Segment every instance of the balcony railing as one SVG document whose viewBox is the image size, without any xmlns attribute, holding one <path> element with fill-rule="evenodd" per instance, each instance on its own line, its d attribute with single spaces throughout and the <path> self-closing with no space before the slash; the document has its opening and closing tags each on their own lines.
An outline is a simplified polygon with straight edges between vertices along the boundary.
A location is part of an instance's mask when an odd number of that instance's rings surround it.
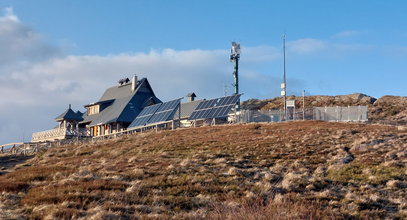
<svg viewBox="0 0 407 220">
<path fill-rule="evenodd" d="M 83 128 L 76 129 L 72 130 L 70 130 L 66 128 L 57 128 L 55 129 L 38 132 L 32 134 L 32 142 L 49 141 L 59 140 L 77 136 L 89 136 L 89 134 L 87 130 Z"/>
</svg>

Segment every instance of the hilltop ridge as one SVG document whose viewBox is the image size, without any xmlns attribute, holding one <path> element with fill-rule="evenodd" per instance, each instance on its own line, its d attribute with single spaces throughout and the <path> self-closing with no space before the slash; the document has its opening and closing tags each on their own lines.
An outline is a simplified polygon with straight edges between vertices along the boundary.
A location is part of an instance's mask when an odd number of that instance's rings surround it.
<svg viewBox="0 0 407 220">
<path fill-rule="evenodd" d="M 387 95 L 378 99 L 361 93 L 355 93 L 348 95 L 326 96 L 319 95 L 311 96 L 305 96 L 305 108 L 315 107 L 348 106 L 364 105 L 368 106 L 369 121 L 373 123 L 381 123 L 399 125 L 407 125 L 407 97 L 403 96 L 393 96 Z M 262 110 L 283 109 L 283 100 L 280 96 L 275 98 L 262 100 L 256 99 L 250 99 L 242 102 L 242 108 L 252 110 Z M 288 99 L 295 99 L 297 105 L 301 110 L 303 103 L 303 96 L 288 96 Z"/>
</svg>

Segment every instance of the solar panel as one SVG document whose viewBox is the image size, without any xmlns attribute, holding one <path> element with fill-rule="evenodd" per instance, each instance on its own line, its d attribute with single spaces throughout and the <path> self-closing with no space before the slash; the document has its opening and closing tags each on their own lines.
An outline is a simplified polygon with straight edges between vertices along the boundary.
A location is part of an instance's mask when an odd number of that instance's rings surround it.
<svg viewBox="0 0 407 220">
<path fill-rule="evenodd" d="M 226 117 L 238 101 L 240 97 L 240 94 L 236 95 L 228 96 L 224 97 L 215 99 L 208 100 L 203 102 L 198 105 L 197 109 L 193 112 L 189 118 L 189 120 L 193 120 L 211 118 L 215 118 Z"/>
<path fill-rule="evenodd" d="M 202 118 L 200 117 L 201 113 L 205 111 L 205 109 L 203 110 L 194 110 L 196 111 L 192 112 L 190 118 L 189 116 L 189 120 L 194 120 Z"/>
<path fill-rule="evenodd" d="M 215 118 L 226 117 L 234 106 L 235 105 L 226 105 L 228 106 L 223 106 L 211 109 L 213 110 L 211 111 L 210 111 L 206 117 L 207 118 Z"/>
<path fill-rule="evenodd" d="M 159 103 L 157 104 L 145 107 L 134 120 L 130 125 L 129 127 L 136 127 L 146 125 L 148 121 L 160 107 L 162 104 L 163 103 Z"/>
<path fill-rule="evenodd" d="M 129 127 L 137 127 L 155 123 L 172 119 L 177 107 L 180 105 L 180 99 L 176 99 L 171 101 L 154 105 L 150 106 L 144 108 L 136 118 L 131 124 Z"/>
<path fill-rule="evenodd" d="M 205 109 L 213 107 L 217 102 L 218 99 L 213 99 L 209 100 L 206 100 L 200 103 L 199 104 L 196 109 L 197 110 Z"/>
<path fill-rule="evenodd" d="M 135 127 L 142 126 L 146 124 L 149 118 L 150 117 L 137 117 L 131 124 L 129 127 Z"/>
<path fill-rule="evenodd" d="M 168 111 L 166 110 L 171 110 L 178 106 L 180 102 L 180 99 L 175 99 L 177 100 L 173 100 L 168 102 L 163 103 L 160 108 L 159 108 L 157 112 Z"/>
<path fill-rule="evenodd" d="M 161 106 L 155 113 L 148 121 L 148 124 L 157 123 L 157 122 L 166 121 L 170 120 L 175 112 L 177 107 L 180 105 L 180 99 L 175 99 L 177 100 L 170 101 L 162 104 Z"/>
<path fill-rule="evenodd" d="M 230 97 L 228 96 L 229 97 L 224 97 L 219 99 L 218 105 L 223 105 L 227 102 L 225 101 Z"/>
<path fill-rule="evenodd" d="M 240 97 L 240 94 L 236 95 L 235 95 L 224 97 L 222 97 L 219 101 L 219 102 L 218 106 L 222 106 L 226 105 L 235 104 L 237 103 Z"/>
<path fill-rule="evenodd" d="M 159 108 L 162 104 L 163 103 L 159 103 L 157 104 L 145 107 L 139 114 L 138 117 L 147 115 L 154 114 Z"/>
</svg>

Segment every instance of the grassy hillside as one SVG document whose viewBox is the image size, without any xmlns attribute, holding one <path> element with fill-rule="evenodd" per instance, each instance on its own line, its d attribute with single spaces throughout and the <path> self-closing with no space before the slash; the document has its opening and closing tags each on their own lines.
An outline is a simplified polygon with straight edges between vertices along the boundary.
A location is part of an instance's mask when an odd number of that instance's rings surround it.
<svg viewBox="0 0 407 220">
<path fill-rule="evenodd" d="M 0 218 L 5 219 L 22 217 L 32 219 L 120 219 L 153 218 L 197 219 L 201 218 L 226 219 L 321 218 L 325 216 L 333 218 L 365 218 L 374 217 L 407 218 L 407 131 L 404 127 L 308 121 L 272 124 L 231 125 L 174 130 L 139 134 L 112 140 L 75 146 L 66 146 L 51 149 L 18 166 L 14 171 L 0 176 Z"/>
</svg>

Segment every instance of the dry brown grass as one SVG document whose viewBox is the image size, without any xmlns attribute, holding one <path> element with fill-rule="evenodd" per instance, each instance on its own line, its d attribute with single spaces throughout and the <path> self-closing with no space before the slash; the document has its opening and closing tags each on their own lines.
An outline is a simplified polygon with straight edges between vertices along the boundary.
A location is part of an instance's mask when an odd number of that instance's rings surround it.
<svg viewBox="0 0 407 220">
<path fill-rule="evenodd" d="M 33 219 L 50 218 L 58 219 L 143 218 L 174 218 L 178 219 L 221 218 L 233 219 L 234 214 L 242 219 L 251 215 L 262 219 L 279 218 L 285 213 L 292 213 L 292 219 L 303 219 L 309 216 L 315 219 L 325 216 L 334 218 L 371 216 L 403 217 L 407 197 L 404 186 L 406 179 L 406 159 L 403 155 L 403 144 L 407 142 L 407 132 L 394 127 L 386 126 L 316 122 L 294 122 L 290 123 L 266 124 L 228 125 L 146 133 L 77 146 L 66 146 L 53 148 L 27 162 L 31 166 L 21 166 L 13 172 L 0 176 L 0 191 L 20 194 L 16 209 L 25 217 Z M 341 162 L 345 154 L 351 154 L 354 159 L 346 165 Z M 370 194 L 380 195 L 382 199 L 371 200 Z M 378 179 L 368 179 L 374 175 Z"/>
<path fill-rule="evenodd" d="M 340 219 L 351 218 L 351 216 L 333 211 L 326 202 L 320 201 L 307 201 L 302 199 L 295 195 L 289 195 L 287 196 L 266 202 L 260 198 L 245 201 L 238 205 L 224 205 L 219 207 L 215 207 L 213 211 L 207 216 L 209 219 L 226 220 L 257 220 L 280 219 Z"/>
</svg>

